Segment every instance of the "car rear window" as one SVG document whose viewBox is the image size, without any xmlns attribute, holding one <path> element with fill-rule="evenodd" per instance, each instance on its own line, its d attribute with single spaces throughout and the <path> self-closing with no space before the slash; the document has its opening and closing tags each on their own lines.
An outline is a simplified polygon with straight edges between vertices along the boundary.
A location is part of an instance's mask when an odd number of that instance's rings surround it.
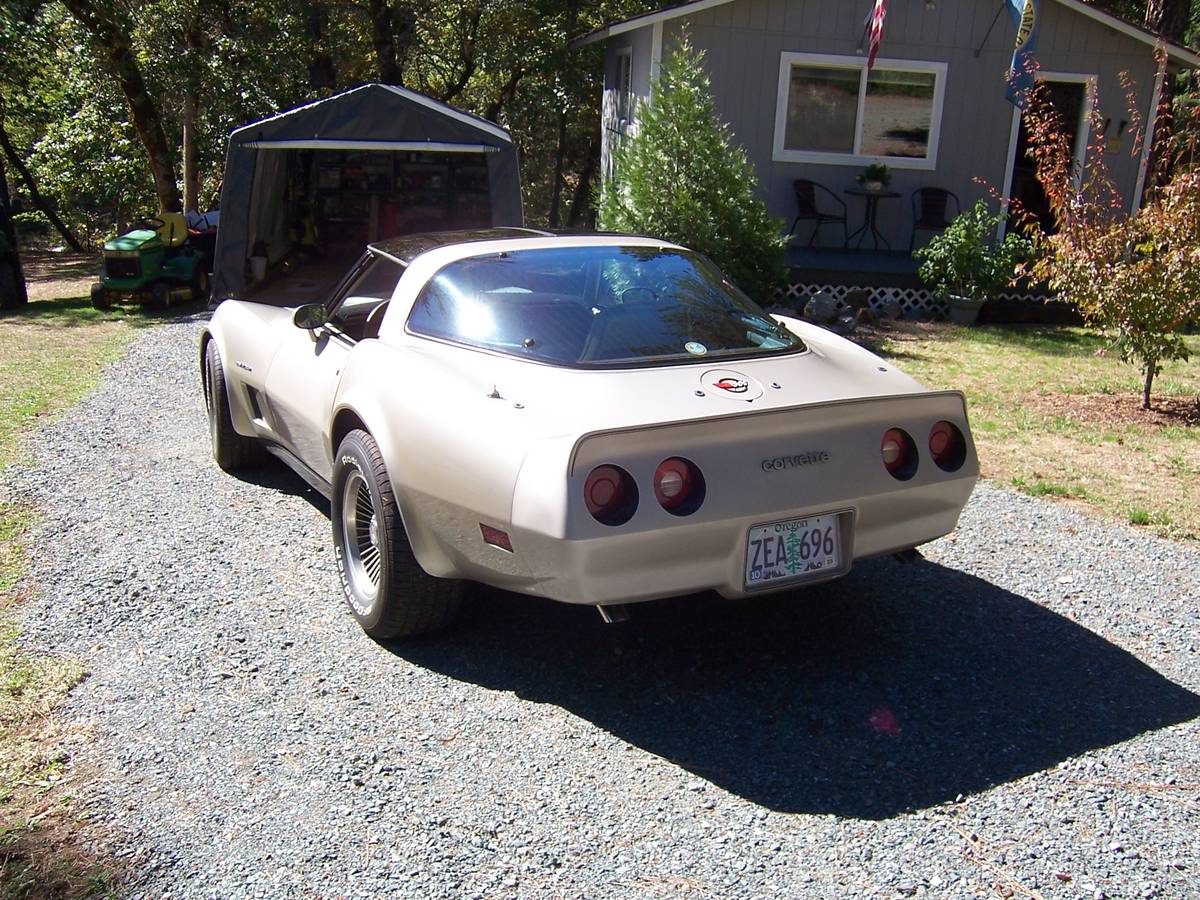
<svg viewBox="0 0 1200 900">
<path fill-rule="evenodd" d="M 629 366 L 780 353 L 804 349 L 803 343 L 730 283 L 710 261 L 690 251 L 639 246 L 604 246 L 518 250 L 462 259 L 443 268 L 424 286 L 410 314 L 409 329 L 413 333 L 557 364 L 573 366 Z"/>
</svg>

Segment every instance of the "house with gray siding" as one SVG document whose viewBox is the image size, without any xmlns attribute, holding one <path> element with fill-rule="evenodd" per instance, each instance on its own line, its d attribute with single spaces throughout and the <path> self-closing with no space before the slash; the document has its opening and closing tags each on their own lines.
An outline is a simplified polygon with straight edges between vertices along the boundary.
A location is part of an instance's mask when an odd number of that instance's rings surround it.
<svg viewBox="0 0 1200 900">
<path fill-rule="evenodd" d="M 868 163 L 883 162 L 892 172 L 891 190 L 901 196 L 877 202 L 878 231 L 887 245 L 907 255 L 913 225 L 912 192 L 930 186 L 952 191 L 966 208 L 980 198 L 1019 197 L 1036 207 L 1038 190 L 1025 149 L 1022 116 L 1004 95 L 1016 34 L 1005 0 L 890 0 L 879 57 L 868 73 L 864 22 L 873 0 L 697 0 L 611 24 L 575 40 L 575 47 L 604 43 L 603 170 L 607 175 L 612 146 L 636 128 L 638 105 L 647 102 L 656 65 L 686 35 L 703 54 L 718 110 L 756 169 L 762 194 L 771 214 L 790 223 L 797 212 L 793 181 L 811 179 L 845 204 L 851 232 L 865 222 L 866 199 L 846 192 Z M 1163 79 L 1179 67 L 1200 67 L 1200 56 L 1077 0 L 1040 0 L 1037 53 L 1040 80 L 1047 82 L 1060 112 L 1075 131 L 1076 162 L 1082 168 L 1088 153 L 1102 153 L 1130 210 L 1141 204 L 1149 146 L 1145 132 L 1153 128 Z M 841 247 L 843 233 L 830 227 L 819 234 L 818 244 Z M 800 222 L 794 239 L 806 244 L 812 223 Z M 1134 96 L 1142 127 L 1135 127 L 1125 77 Z M 841 211 L 826 194 L 817 200 Z"/>
</svg>

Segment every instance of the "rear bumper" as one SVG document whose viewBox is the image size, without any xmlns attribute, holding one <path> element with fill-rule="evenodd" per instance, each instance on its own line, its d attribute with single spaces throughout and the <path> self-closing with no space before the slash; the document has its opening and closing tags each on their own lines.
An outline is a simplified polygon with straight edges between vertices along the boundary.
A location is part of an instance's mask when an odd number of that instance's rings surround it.
<svg viewBox="0 0 1200 900">
<path fill-rule="evenodd" d="M 853 560 L 909 549 L 952 532 L 977 479 L 974 475 L 940 483 L 819 505 L 718 521 L 709 521 L 628 535 L 616 534 L 584 540 L 563 540 L 531 532 L 513 532 L 514 549 L 530 579 L 504 585 L 510 589 L 575 604 L 610 604 L 639 602 L 712 589 L 727 599 L 790 590 L 839 576 L 835 575 L 802 582 L 787 582 L 765 588 L 747 588 L 745 574 L 748 532 L 756 524 L 844 510 L 850 514 L 849 541 L 843 551 Z"/>
<path fill-rule="evenodd" d="M 843 560 L 850 561 L 912 548 L 952 532 L 978 478 L 979 468 L 961 394 L 925 393 L 833 402 L 593 434 L 543 442 L 527 453 L 516 481 L 510 518 L 485 517 L 409 489 L 405 520 L 419 525 L 413 544 L 419 560 L 430 574 L 481 581 L 511 590 L 578 604 L 632 603 L 711 589 L 730 598 L 793 588 L 813 581 L 786 581 L 746 586 L 747 543 L 752 526 L 844 511 Z M 587 475 L 597 465 L 620 465 L 637 486 L 640 500 L 630 519 L 617 527 L 600 524 L 582 502 Z M 670 514 L 654 500 L 653 476 L 659 461 L 682 453 L 705 474 L 706 494 L 700 509 L 683 517 Z M 920 449 L 920 464 L 906 481 L 888 474 L 880 456 L 881 437 L 893 426 L 905 429 Z M 936 422 L 949 421 L 961 429 L 968 447 L 959 470 L 942 471 L 928 455 L 927 438 Z M 479 535 L 480 523 L 509 533 L 513 553 L 485 545 Z"/>
</svg>

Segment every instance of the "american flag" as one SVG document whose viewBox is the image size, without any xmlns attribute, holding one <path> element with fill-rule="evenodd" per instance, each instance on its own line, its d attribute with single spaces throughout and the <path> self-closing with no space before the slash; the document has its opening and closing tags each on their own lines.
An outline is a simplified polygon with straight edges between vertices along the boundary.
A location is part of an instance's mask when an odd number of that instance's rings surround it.
<svg viewBox="0 0 1200 900">
<path fill-rule="evenodd" d="M 875 0 L 875 5 L 868 22 L 869 44 L 867 66 L 868 72 L 872 69 L 882 41 L 885 17 L 887 12 L 887 0 Z"/>
</svg>

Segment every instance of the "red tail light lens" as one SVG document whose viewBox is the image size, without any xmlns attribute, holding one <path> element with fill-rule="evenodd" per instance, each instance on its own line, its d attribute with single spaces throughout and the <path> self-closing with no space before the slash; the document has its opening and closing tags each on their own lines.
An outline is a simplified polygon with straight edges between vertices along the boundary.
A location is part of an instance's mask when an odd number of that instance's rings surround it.
<svg viewBox="0 0 1200 900">
<path fill-rule="evenodd" d="M 911 479 L 916 473 L 918 466 L 918 456 L 916 444 L 908 433 L 897 427 L 885 432 L 881 444 L 881 456 L 886 469 L 893 477 L 903 481 Z"/>
<path fill-rule="evenodd" d="M 966 458 L 966 441 L 961 431 L 952 423 L 945 421 L 939 421 L 932 427 L 929 437 L 929 447 L 931 456 L 938 467 L 947 472 L 954 472 L 961 468 Z"/>
<path fill-rule="evenodd" d="M 697 510 L 703 502 L 706 488 L 703 476 L 698 467 L 690 461 L 679 457 L 671 457 L 660 463 L 655 472 L 653 482 L 656 499 L 665 510 L 677 516 L 689 515 Z"/>
<path fill-rule="evenodd" d="M 603 524 L 614 526 L 621 525 L 628 521 L 636 510 L 638 502 L 638 493 L 636 485 L 629 473 L 619 467 L 610 465 L 602 465 L 592 470 L 585 483 L 584 492 L 585 503 L 591 515 Z"/>
</svg>

